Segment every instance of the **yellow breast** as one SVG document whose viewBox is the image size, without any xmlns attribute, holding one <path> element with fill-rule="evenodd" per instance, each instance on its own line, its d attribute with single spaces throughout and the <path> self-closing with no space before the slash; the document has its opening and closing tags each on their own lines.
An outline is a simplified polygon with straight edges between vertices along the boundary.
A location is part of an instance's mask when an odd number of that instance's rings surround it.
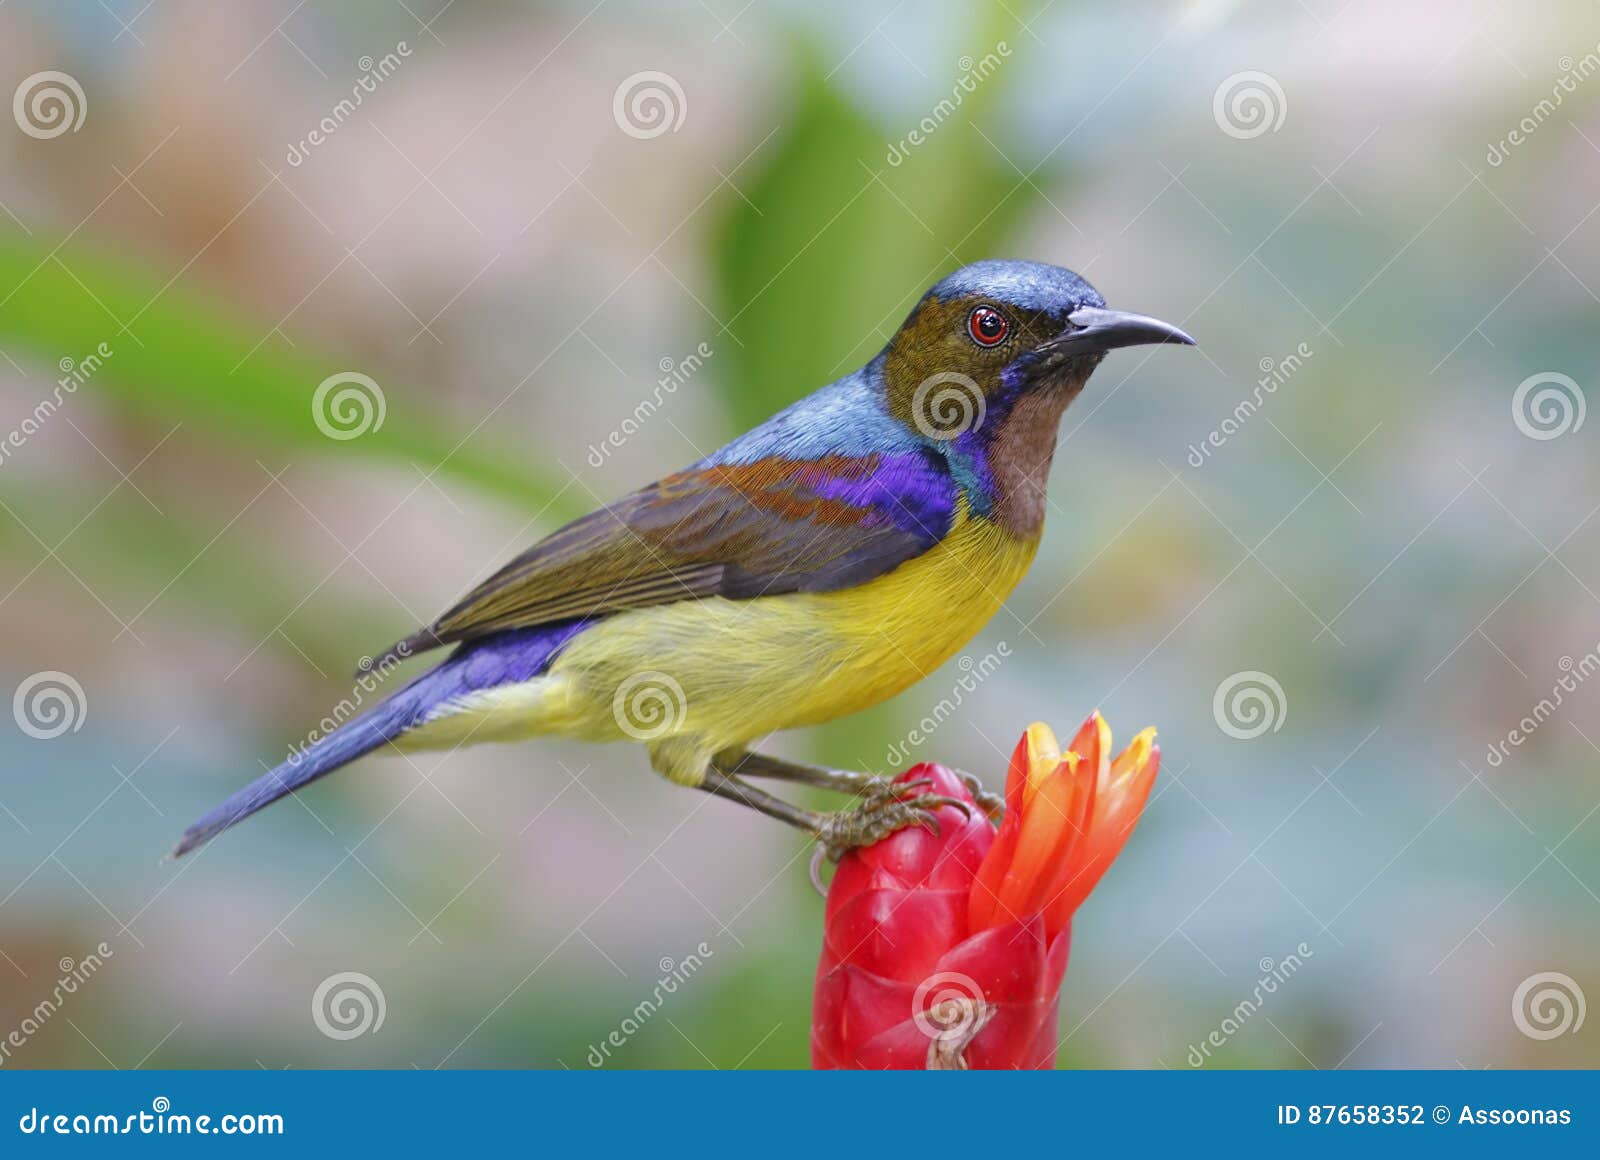
<svg viewBox="0 0 1600 1160">
<path fill-rule="evenodd" d="M 837 643 L 835 691 L 819 690 L 810 700 L 810 707 L 823 715 L 806 719 L 808 724 L 873 704 L 897 693 L 929 674 L 965 646 L 999 609 L 1030 566 L 1039 541 L 1015 539 L 983 519 L 962 519 L 937 547 L 872 582 L 852 590 L 823 594 L 815 598 L 817 614 Z"/>
<path fill-rule="evenodd" d="M 794 593 L 735 601 L 715 597 L 617 613 L 577 636 L 542 678 L 478 694 L 413 741 L 425 744 L 449 743 L 465 730 L 479 740 L 552 733 L 592 740 L 634 740 L 649 743 L 657 768 L 678 780 L 697 781 L 709 755 L 782 729 L 823 722 L 876 704 L 914 684 L 954 655 L 997 611 L 1031 564 L 1038 540 L 1017 538 L 962 511 L 947 536 L 931 550 L 862 586 L 825 593 Z"/>
<path fill-rule="evenodd" d="M 610 700 L 613 690 L 630 675 L 649 668 L 671 676 L 684 693 L 683 731 L 710 735 L 725 744 L 739 743 L 773 730 L 823 721 L 876 703 L 908 687 L 947 660 L 994 615 L 1031 563 L 1038 541 L 1019 541 L 986 521 L 963 516 L 939 545 L 879 578 L 858 587 L 825 593 L 796 593 L 738 601 L 709 598 L 619 614 L 578 637 L 552 668 L 552 675 L 571 675 L 591 698 Z"/>
</svg>

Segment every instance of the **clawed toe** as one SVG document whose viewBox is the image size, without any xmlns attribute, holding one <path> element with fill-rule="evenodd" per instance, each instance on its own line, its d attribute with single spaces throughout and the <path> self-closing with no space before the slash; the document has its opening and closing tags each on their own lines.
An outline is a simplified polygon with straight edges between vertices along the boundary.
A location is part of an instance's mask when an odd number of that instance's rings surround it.
<svg viewBox="0 0 1600 1160">
<path fill-rule="evenodd" d="M 966 801 L 941 794 L 913 792 L 931 786 L 930 779 L 918 779 L 911 782 L 886 782 L 869 790 L 860 809 L 828 815 L 818 833 L 819 844 L 829 860 L 837 861 L 849 850 L 870 845 L 910 825 L 922 825 L 937 837 L 942 833 L 936 811 L 947 806 L 960 810 L 964 817 L 971 817 L 971 807 Z"/>
<path fill-rule="evenodd" d="M 992 820 L 997 822 L 1004 816 L 1005 804 L 1004 798 L 986 789 L 981 781 L 973 774 L 958 770 L 954 771 L 979 807 Z"/>
<path fill-rule="evenodd" d="M 932 778 L 924 777 L 904 782 L 883 778 L 877 780 L 862 794 L 864 810 L 884 801 L 907 800 L 904 795 L 909 792 L 929 790 L 934 783 Z M 988 790 L 975 775 L 959 770 L 953 770 L 981 811 L 993 821 L 999 822 L 1005 811 L 1005 802 L 1003 797 Z M 961 809 L 966 816 L 972 816 L 969 803 L 946 797 L 939 804 L 949 804 Z"/>
</svg>

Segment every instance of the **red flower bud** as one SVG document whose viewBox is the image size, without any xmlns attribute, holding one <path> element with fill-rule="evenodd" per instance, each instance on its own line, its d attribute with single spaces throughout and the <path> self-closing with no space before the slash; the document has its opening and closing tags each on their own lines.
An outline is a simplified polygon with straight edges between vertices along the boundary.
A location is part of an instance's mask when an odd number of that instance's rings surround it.
<svg viewBox="0 0 1600 1160">
<path fill-rule="evenodd" d="M 939 835 L 914 825 L 842 858 L 828 892 L 822 954 L 816 979 L 812 1028 L 813 1066 L 820 1068 L 1053 1068 L 1058 995 L 1067 965 L 1071 916 L 1114 860 L 1139 817 L 1160 762 L 1152 728 L 1140 733 L 1121 755 L 1110 758 L 1110 729 L 1096 712 L 1062 753 L 1048 726 L 1031 725 L 1016 748 L 1008 770 L 1005 817 L 997 832 L 974 803 L 970 818 L 951 806 L 938 809 Z M 922 764 L 898 776 L 901 783 L 931 778 L 929 792 L 973 802 L 962 780 L 941 766 Z"/>
</svg>

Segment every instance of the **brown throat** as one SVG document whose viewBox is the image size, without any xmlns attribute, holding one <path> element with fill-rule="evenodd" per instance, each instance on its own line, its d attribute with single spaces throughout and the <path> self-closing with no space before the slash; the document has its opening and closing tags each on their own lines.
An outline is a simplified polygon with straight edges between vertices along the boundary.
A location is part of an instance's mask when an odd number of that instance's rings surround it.
<svg viewBox="0 0 1600 1160">
<path fill-rule="evenodd" d="M 988 460 L 997 486 L 993 522 L 1017 537 L 1037 536 L 1042 529 L 1047 501 L 1047 485 L 1062 413 L 1083 388 L 1083 376 L 1059 383 L 1035 388 L 1022 395 L 999 423 L 988 445 Z"/>
</svg>

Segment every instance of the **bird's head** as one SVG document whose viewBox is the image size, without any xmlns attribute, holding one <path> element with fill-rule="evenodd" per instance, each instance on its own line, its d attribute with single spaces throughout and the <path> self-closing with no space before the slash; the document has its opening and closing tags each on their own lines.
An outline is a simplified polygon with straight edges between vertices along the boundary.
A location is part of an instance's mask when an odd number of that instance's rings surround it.
<svg viewBox="0 0 1600 1160">
<path fill-rule="evenodd" d="M 933 440 L 950 441 L 978 433 L 986 421 L 1003 419 L 1026 396 L 1040 397 L 1057 416 L 1109 349 L 1157 343 L 1195 344 L 1193 339 L 1176 327 L 1147 316 L 1107 309 L 1101 295 L 1079 275 L 1065 268 L 1036 262 L 989 260 L 961 267 L 926 292 L 883 352 L 882 365 L 890 410 L 899 420 Z"/>
</svg>

